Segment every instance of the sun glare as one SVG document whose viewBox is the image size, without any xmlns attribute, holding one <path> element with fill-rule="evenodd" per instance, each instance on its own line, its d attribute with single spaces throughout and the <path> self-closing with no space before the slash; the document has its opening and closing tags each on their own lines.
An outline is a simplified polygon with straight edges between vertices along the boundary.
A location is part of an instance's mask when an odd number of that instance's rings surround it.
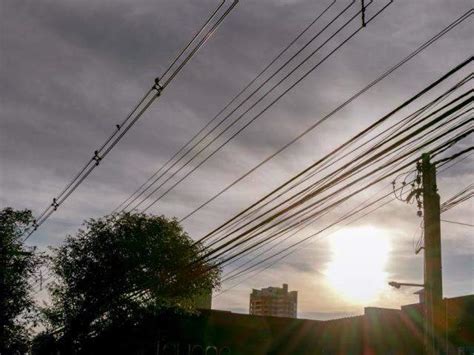
<svg viewBox="0 0 474 355">
<path fill-rule="evenodd" d="M 338 294 L 352 303 L 363 304 L 375 299 L 387 285 L 387 275 L 385 271 L 385 267 L 389 256 L 390 248 L 390 240 L 388 234 L 382 230 L 372 227 L 360 227 L 340 230 L 329 237 L 332 258 L 325 272 L 327 279 L 331 286 Z"/>
</svg>

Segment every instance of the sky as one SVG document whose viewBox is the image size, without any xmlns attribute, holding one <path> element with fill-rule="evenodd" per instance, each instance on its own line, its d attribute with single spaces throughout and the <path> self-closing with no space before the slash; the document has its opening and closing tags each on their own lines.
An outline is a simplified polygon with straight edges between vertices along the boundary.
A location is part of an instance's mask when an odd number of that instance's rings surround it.
<svg viewBox="0 0 474 355">
<path fill-rule="evenodd" d="M 0 206 L 31 209 L 37 216 L 78 171 L 149 88 L 216 6 L 219 1 L 123 0 L 82 1 L 62 0 L 3 0 L 0 9 Z M 331 1 L 289 0 L 241 0 L 214 35 L 170 84 L 161 96 L 77 190 L 27 242 L 42 249 L 60 244 L 68 234 L 74 234 L 85 219 L 110 213 L 214 116 L 306 26 L 329 5 Z M 397 0 L 265 113 L 179 185 L 148 212 L 179 219 L 282 146 L 473 7 L 470 0 Z M 304 245 L 287 258 L 213 299 L 213 308 L 247 313 L 250 289 L 289 283 L 290 290 L 298 290 L 298 317 L 324 319 L 362 313 L 364 306 L 398 307 L 418 301 L 413 288 L 394 290 L 387 286 L 387 280 L 422 282 L 422 254 L 415 255 L 413 245 L 421 234 L 415 206 L 396 201 L 350 225 L 339 227 Z M 474 48 L 472 37 L 474 27 L 471 17 L 349 105 L 183 223 L 184 228 L 193 239 L 199 238 L 321 157 L 470 56 Z M 474 241 L 471 227 L 442 223 L 444 297 L 451 297 L 474 293 Z M 474 181 L 473 156 L 438 176 L 438 185 L 442 201 Z M 473 223 L 473 204 L 471 200 L 443 215 L 443 219 Z M 349 1 L 337 0 L 323 22 L 348 5 Z M 377 0 L 366 10 L 370 17 L 388 1 Z M 306 68 L 320 60 L 330 49 L 324 49 L 308 62 Z M 346 208 L 357 206 L 362 196 L 347 202 Z M 301 44 L 316 32 L 317 27 L 300 39 Z M 353 290 L 366 290 L 364 295 L 354 295 Z M 309 230 L 321 228 L 320 220 Z M 465 144 L 473 145 L 471 137 Z M 296 240 L 307 234 L 295 235 Z M 225 291 L 232 283 L 222 286 Z"/>
</svg>

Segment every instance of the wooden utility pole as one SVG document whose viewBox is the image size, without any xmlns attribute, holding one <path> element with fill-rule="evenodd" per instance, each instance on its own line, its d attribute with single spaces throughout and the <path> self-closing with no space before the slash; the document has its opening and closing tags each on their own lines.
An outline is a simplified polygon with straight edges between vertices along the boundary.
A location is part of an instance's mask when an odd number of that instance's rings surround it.
<svg viewBox="0 0 474 355">
<path fill-rule="evenodd" d="M 424 296 L 426 336 L 426 350 L 427 354 L 431 354 L 438 355 L 441 344 L 441 328 L 443 316 L 442 283 L 441 240 L 440 223 L 440 198 L 437 192 L 436 177 L 436 168 L 430 161 L 430 154 L 422 154 L 422 168 L 423 199 L 424 231 L 424 281 L 425 289 Z"/>
</svg>

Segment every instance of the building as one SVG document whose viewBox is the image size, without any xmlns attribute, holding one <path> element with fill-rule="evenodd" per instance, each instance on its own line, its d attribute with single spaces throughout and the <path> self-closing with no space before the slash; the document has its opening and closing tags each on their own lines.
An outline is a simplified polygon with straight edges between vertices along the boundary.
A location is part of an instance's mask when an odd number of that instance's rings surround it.
<svg viewBox="0 0 474 355">
<path fill-rule="evenodd" d="M 270 316 L 280 317 L 297 318 L 297 291 L 288 292 L 288 285 L 284 283 L 282 288 L 276 287 L 270 287 L 259 290 L 253 289 L 250 295 L 250 301 L 249 312 L 251 315 Z"/>
<path fill-rule="evenodd" d="M 96 337 L 91 337 L 79 354 L 96 355 L 94 354 L 161 355 L 171 354 L 176 355 L 246 355 L 250 354 L 295 355 L 415 355 L 424 353 L 423 304 L 412 304 L 396 309 L 366 307 L 363 315 L 325 321 L 279 317 L 247 315 L 215 310 L 203 310 L 198 313 L 182 314 L 164 312 L 153 316 L 143 318 L 142 322 L 125 324 L 119 328 L 114 328 Z M 474 355 L 474 295 L 445 299 L 446 319 L 440 339 L 444 355 Z M 61 350 L 61 342 L 55 343 L 54 340 L 46 346 L 32 352 L 33 355 L 66 355 L 71 353 Z"/>
</svg>

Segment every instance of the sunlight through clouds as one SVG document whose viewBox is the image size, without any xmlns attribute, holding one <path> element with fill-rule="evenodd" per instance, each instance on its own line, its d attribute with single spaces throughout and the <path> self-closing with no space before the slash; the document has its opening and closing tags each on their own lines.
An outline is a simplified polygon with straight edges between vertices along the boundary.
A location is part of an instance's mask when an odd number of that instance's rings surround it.
<svg viewBox="0 0 474 355">
<path fill-rule="evenodd" d="M 368 226 L 369 227 L 347 228 L 339 231 L 332 235 L 329 242 L 331 254 L 331 261 L 329 262 L 325 271 L 325 275 L 330 286 L 343 298 L 350 302 L 355 304 L 364 303 L 375 300 L 387 286 L 387 273 L 385 270 L 391 249 L 391 243 L 388 233 L 383 230 Z"/>
</svg>

